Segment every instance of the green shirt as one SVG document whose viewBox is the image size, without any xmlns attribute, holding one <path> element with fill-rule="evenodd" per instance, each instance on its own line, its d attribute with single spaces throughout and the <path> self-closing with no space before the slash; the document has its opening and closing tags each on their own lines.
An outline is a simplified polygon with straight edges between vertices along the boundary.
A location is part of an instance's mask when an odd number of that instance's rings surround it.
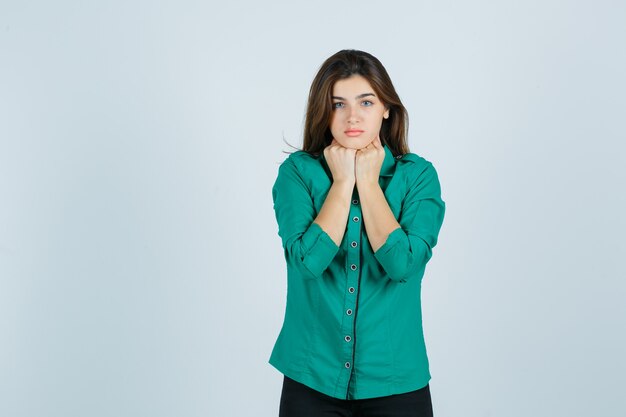
<svg viewBox="0 0 626 417">
<path fill-rule="evenodd" d="M 432 164 L 420 156 L 411 153 L 395 157 L 385 145 L 385 156 L 378 181 L 391 209 L 401 227 L 391 232 L 382 247 L 373 253 L 364 227 L 357 188 L 354 189 L 345 234 L 339 247 L 314 221 L 332 184 L 332 176 L 323 156 L 315 157 L 303 151 L 294 152 L 281 165 L 272 191 L 275 212 L 287 266 L 288 289 L 284 323 L 269 362 L 285 375 L 331 397 L 346 399 L 364 399 L 408 392 L 424 387 L 430 379 L 428 360 L 423 335 L 421 309 L 421 281 L 442 224 L 445 210 L 437 174 Z"/>
</svg>

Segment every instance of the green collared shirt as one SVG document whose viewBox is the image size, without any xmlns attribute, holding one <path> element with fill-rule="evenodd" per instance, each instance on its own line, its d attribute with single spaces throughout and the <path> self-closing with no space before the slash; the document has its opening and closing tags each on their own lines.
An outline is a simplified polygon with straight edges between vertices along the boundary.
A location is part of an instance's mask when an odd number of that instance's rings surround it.
<svg viewBox="0 0 626 417">
<path fill-rule="evenodd" d="M 315 221 L 332 184 L 332 176 L 323 156 L 315 157 L 303 151 L 294 152 L 281 165 L 272 191 L 275 212 L 287 266 L 288 288 L 284 323 L 269 362 L 288 377 L 332 397 L 346 399 L 364 399 L 408 392 L 424 387 L 431 380 L 422 327 L 421 304 L 421 281 L 442 224 L 445 210 L 437 174 L 432 164 L 420 156 L 410 153 L 395 158 L 385 145 L 385 156 L 378 181 L 392 211 L 401 226 L 390 233 L 385 242 L 376 252 L 372 250 L 364 227 L 358 192 L 354 189 L 345 234 L 339 247 Z"/>
</svg>

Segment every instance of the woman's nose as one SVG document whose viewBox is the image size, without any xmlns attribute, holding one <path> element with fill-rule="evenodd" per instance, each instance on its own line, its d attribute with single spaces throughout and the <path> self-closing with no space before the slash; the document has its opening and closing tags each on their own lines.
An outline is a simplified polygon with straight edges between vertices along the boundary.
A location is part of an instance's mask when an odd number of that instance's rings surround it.
<svg viewBox="0 0 626 417">
<path fill-rule="evenodd" d="M 358 110 L 359 109 L 355 107 L 351 107 L 351 110 L 349 116 L 348 122 L 351 124 L 358 123 L 359 119 Z"/>
</svg>

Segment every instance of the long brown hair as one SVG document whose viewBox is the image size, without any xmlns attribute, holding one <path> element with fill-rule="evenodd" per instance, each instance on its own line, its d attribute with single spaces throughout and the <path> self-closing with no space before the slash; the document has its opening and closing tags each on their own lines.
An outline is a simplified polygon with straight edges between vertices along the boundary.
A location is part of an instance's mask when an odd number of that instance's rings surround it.
<svg viewBox="0 0 626 417">
<path fill-rule="evenodd" d="M 341 50 L 330 57 L 323 63 L 313 81 L 309 93 L 304 131 L 303 150 L 315 155 L 321 154 L 324 148 L 333 140 L 329 125 L 332 111 L 332 90 L 335 83 L 339 80 L 355 75 L 363 76 L 371 84 L 376 94 L 389 110 L 389 117 L 383 120 L 380 133 L 381 142 L 389 148 L 394 156 L 404 154 L 409 152 L 407 140 L 408 120 L 408 114 L 399 97 L 386 70 L 379 60 L 370 54 L 359 50 Z"/>
</svg>

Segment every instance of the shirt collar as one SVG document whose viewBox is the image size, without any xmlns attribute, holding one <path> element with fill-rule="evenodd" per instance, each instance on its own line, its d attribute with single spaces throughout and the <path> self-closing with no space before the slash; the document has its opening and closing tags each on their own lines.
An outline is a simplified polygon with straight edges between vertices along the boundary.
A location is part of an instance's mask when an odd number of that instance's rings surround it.
<svg viewBox="0 0 626 417">
<path fill-rule="evenodd" d="M 394 172 L 394 168 L 396 163 L 396 158 L 394 158 L 392 152 L 386 145 L 382 145 L 385 152 L 385 156 L 381 167 L 380 176 L 393 176 Z M 324 168 L 330 173 L 323 152 L 320 155 L 320 159 L 323 163 Z"/>
</svg>

